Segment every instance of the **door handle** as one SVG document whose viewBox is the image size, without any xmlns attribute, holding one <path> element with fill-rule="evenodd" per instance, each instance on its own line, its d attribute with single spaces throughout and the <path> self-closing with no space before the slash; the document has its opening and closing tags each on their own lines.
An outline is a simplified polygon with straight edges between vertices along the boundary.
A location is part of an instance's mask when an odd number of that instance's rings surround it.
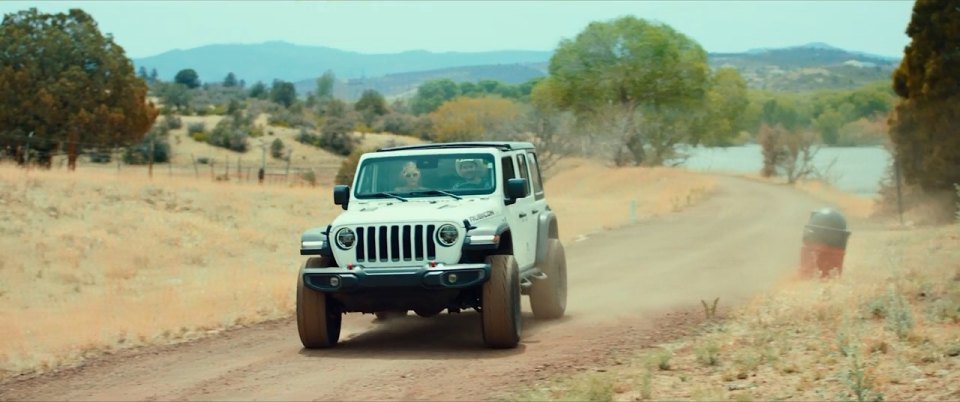
<svg viewBox="0 0 960 402">
<path fill-rule="evenodd" d="M 535 209 L 531 211 L 533 212 L 531 213 L 535 214 L 539 213 L 539 210 Z"/>
<path fill-rule="evenodd" d="M 523 218 L 527 216 L 527 214 L 525 213 L 520 213 L 519 216 L 521 218 Z"/>
</svg>

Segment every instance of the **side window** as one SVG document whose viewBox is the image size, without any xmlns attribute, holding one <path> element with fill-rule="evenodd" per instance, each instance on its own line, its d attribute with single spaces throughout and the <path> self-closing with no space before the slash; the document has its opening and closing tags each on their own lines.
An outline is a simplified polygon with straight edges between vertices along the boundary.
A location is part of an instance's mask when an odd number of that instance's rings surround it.
<svg viewBox="0 0 960 402">
<path fill-rule="evenodd" d="M 507 181 L 515 177 L 513 159 L 510 157 L 503 157 L 501 161 L 502 163 L 503 174 L 502 175 L 502 185 L 505 190 L 508 182 Z"/>
<path fill-rule="evenodd" d="M 531 181 L 529 176 L 528 169 L 526 161 L 524 154 L 518 154 L 517 157 L 518 167 L 521 178 L 527 179 L 528 183 L 528 191 L 532 193 L 530 189 L 529 191 Z"/>
<path fill-rule="evenodd" d="M 532 153 L 528 153 L 527 156 L 530 169 L 532 182 L 535 194 L 539 197 L 541 197 L 544 191 L 542 183 L 542 178 L 537 159 L 536 154 Z"/>
</svg>

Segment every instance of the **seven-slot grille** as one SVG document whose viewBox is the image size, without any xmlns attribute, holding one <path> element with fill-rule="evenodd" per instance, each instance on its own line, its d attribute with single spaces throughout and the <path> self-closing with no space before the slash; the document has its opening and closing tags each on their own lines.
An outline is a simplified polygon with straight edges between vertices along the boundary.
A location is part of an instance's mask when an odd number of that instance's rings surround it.
<svg viewBox="0 0 960 402">
<path fill-rule="evenodd" d="M 379 226 L 355 227 L 357 239 L 356 249 L 356 258 L 358 262 L 378 262 L 421 261 L 436 259 L 436 244 L 434 240 L 435 225 L 382 225 Z"/>
</svg>

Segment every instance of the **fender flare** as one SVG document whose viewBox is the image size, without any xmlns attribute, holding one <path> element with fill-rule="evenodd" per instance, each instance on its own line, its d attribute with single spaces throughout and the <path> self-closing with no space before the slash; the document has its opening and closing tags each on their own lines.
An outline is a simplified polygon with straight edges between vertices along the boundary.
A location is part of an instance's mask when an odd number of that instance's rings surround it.
<svg viewBox="0 0 960 402">
<path fill-rule="evenodd" d="M 549 239 L 559 239 L 559 231 L 558 220 L 556 216 L 551 210 L 548 209 L 539 215 L 537 239 L 536 260 L 535 265 L 540 266 L 547 256 L 547 245 Z"/>
</svg>

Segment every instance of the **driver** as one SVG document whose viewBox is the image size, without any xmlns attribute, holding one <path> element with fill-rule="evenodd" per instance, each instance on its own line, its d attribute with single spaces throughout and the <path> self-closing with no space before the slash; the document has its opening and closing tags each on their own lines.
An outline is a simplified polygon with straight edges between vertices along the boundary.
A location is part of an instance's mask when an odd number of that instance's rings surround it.
<svg viewBox="0 0 960 402">
<path fill-rule="evenodd" d="M 480 188 L 484 188 L 488 186 L 486 182 L 486 167 L 483 159 L 458 159 L 455 163 L 457 174 L 465 181 L 455 184 L 453 189 Z"/>
</svg>

